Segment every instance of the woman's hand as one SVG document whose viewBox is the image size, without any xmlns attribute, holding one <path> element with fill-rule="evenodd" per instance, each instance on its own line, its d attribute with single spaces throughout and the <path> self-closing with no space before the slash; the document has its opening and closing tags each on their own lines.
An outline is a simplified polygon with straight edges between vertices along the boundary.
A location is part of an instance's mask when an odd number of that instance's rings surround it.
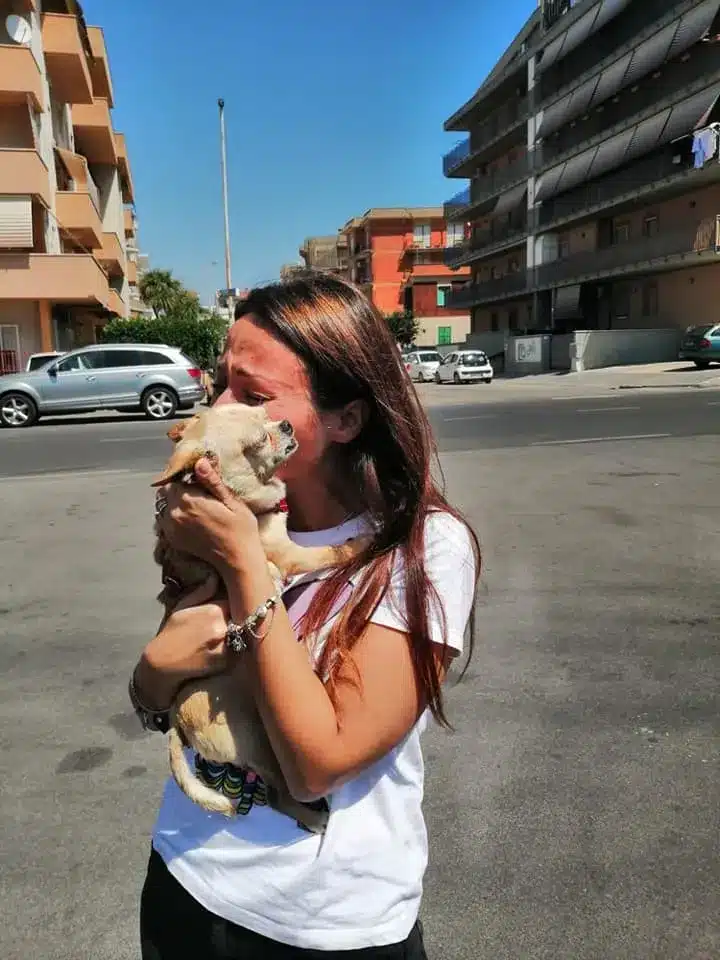
<svg viewBox="0 0 720 960">
<path fill-rule="evenodd" d="M 158 522 L 163 534 L 172 546 L 206 561 L 223 574 L 236 566 L 236 556 L 243 551 L 243 543 L 257 537 L 257 520 L 247 506 L 232 495 L 208 460 L 204 457 L 194 466 L 198 485 L 169 484 L 159 489 L 158 500 L 165 500 L 167 504 L 158 517 Z"/>
<path fill-rule="evenodd" d="M 135 680 L 140 698 L 145 705 L 153 709 L 163 710 L 169 706 L 181 685 L 188 679 L 205 676 L 224 671 L 230 663 L 229 654 L 225 644 L 229 614 L 226 603 L 215 599 L 219 581 L 214 575 L 208 582 L 184 597 L 170 615 L 157 635 L 146 647 L 135 672 Z"/>
</svg>

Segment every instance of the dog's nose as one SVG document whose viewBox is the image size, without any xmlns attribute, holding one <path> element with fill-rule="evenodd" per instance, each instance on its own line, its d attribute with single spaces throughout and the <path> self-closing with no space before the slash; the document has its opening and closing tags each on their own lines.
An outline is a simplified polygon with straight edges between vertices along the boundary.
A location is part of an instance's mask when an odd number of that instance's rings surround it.
<svg viewBox="0 0 720 960">
<path fill-rule="evenodd" d="M 279 427 L 280 431 L 284 434 L 290 436 L 293 434 L 293 428 L 291 423 L 287 419 L 280 422 Z"/>
</svg>

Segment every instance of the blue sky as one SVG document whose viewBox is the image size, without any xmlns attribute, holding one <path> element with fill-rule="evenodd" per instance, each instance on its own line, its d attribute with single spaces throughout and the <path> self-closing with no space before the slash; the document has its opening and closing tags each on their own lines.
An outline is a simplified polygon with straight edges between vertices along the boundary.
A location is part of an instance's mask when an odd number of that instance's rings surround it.
<svg viewBox="0 0 720 960">
<path fill-rule="evenodd" d="M 443 121 L 469 98 L 535 6 L 535 0 L 362 0 L 351 7 L 336 0 L 268 0 L 251 3 L 223 0 L 203 6 L 189 0 L 129 0 L 110 4 L 103 0 L 83 0 L 87 22 L 104 28 L 115 92 L 114 124 L 127 137 L 135 185 L 141 245 L 155 267 L 169 268 L 206 301 L 215 288 L 224 286 L 222 209 L 219 171 L 218 96 L 226 100 L 233 283 L 240 288 L 273 279 L 284 262 L 297 261 L 299 245 L 306 235 L 330 233 L 371 206 L 407 206 L 440 204 L 464 185 L 442 177 L 441 157 L 461 136 L 442 132 Z"/>
</svg>

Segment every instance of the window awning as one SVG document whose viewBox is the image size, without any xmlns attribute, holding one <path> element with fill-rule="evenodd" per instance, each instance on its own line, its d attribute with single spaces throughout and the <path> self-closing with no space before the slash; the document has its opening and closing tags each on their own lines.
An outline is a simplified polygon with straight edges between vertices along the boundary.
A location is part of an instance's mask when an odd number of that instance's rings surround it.
<svg viewBox="0 0 720 960">
<path fill-rule="evenodd" d="M 581 317 L 580 303 L 581 285 L 576 285 L 559 287 L 554 290 L 553 319 L 558 320 L 567 320 L 579 318 Z"/>
<path fill-rule="evenodd" d="M 508 213 L 520 205 L 527 192 L 527 182 L 523 181 L 499 197 L 492 213 L 496 215 Z"/>
<path fill-rule="evenodd" d="M 536 135 L 546 137 L 571 120 L 603 102 L 620 90 L 645 76 L 666 61 L 677 57 L 700 40 L 707 32 L 720 8 L 720 0 L 706 0 L 700 6 L 673 21 L 583 83 L 574 90 L 548 106 L 542 112 Z"/>
<path fill-rule="evenodd" d="M 699 128 L 705 124 L 720 97 L 720 86 L 715 86 L 663 110 L 630 128 L 548 170 L 538 178 L 535 193 L 536 201 L 544 200 L 568 189 L 585 179 L 593 179 L 649 152 L 659 145 L 668 143 Z"/>
<path fill-rule="evenodd" d="M 601 0 L 548 44 L 538 64 L 538 70 L 543 71 L 577 47 L 629 4 L 632 0 Z"/>
</svg>

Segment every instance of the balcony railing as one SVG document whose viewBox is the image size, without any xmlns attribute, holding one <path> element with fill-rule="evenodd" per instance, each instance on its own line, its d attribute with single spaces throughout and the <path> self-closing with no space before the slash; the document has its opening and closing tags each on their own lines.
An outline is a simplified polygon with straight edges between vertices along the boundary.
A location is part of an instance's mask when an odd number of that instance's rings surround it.
<svg viewBox="0 0 720 960">
<path fill-rule="evenodd" d="M 471 136 L 462 141 L 443 158 L 443 171 L 446 176 L 450 176 L 457 171 L 470 159 L 481 155 L 483 151 L 518 124 L 527 120 L 529 113 L 529 101 L 527 95 L 506 102 L 477 127 L 473 129 Z"/>
<path fill-rule="evenodd" d="M 470 138 L 467 137 L 462 140 L 450 151 L 443 157 L 443 172 L 445 176 L 462 164 L 470 155 Z"/>
<path fill-rule="evenodd" d="M 715 215 L 668 232 L 578 254 L 537 267 L 536 281 L 539 288 L 546 288 L 564 282 L 622 270 L 657 260 L 705 254 L 718 254 L 720 250 L 720 215 Z"/>
<path fill-rule="evenodd" d="M 455 308 L 466 308 L 484 301 L 497 300 L 507 297 L 521 295 L 531 289 L 530 272 L 526 270 L 521 270 L 517 272 L 506 274 L 505 276 L 482 283 L 468 284 L 450 293 L 448 306 Z"/>
<path fill-rule="evenodd" d="M 537 223 L 539 228 L 546 228 L 555 222 L 586 214 L 594 208 L 603 208 L 625 197 L 630 197 L 657 187 L 662 182 L 674 177 L 685 177 L 693 174 L 692 161 L 684 158 L 679 164 L 674 160 L 677 150 L 660 154 L 650 155 L 632 166 L 604 178 L 576 188 L 561 196 L 544 202 L 538 209 Z"/>
<path fill-rule="evenodd" d="M 461 215 L 465 208 L 469 206 L 470 202 L 470 188 L 468 186 L 454 195 L 450 200 L 444 203 L 443 208 L 444 215 L 446 219 L 453 219 Z"/>
<path fill-rule="evenodd" d="M 695 257 L 713 261 L 720 256 L 720 214 L 699 220 L 668 232 L 578 254 L 541 265 L 534 269 L 522 270 L 483 283 L 467 284 L 451 294 L 449 306 L 466 308 L 480 303 L 512 297 L 565 284 L 582 282 L 587 279 L 635 270 L 642 273 L 651 272 L 661 262 L 671 268 L 676 268 Z"/>
<path fill-rule="evenodd" d="M 473 235 L 456 248 L 446 250 L 445 260 L 448 266 L 456 266 L 479 258 L 478 254 L 489 256 L 501 247 L 516 240 L 521 241 L 527 234 L 528 230 L 527 215 L 523 216 L 506 223 L 494 223 L 491 227 L 475 231 Z"/>
</svg>

